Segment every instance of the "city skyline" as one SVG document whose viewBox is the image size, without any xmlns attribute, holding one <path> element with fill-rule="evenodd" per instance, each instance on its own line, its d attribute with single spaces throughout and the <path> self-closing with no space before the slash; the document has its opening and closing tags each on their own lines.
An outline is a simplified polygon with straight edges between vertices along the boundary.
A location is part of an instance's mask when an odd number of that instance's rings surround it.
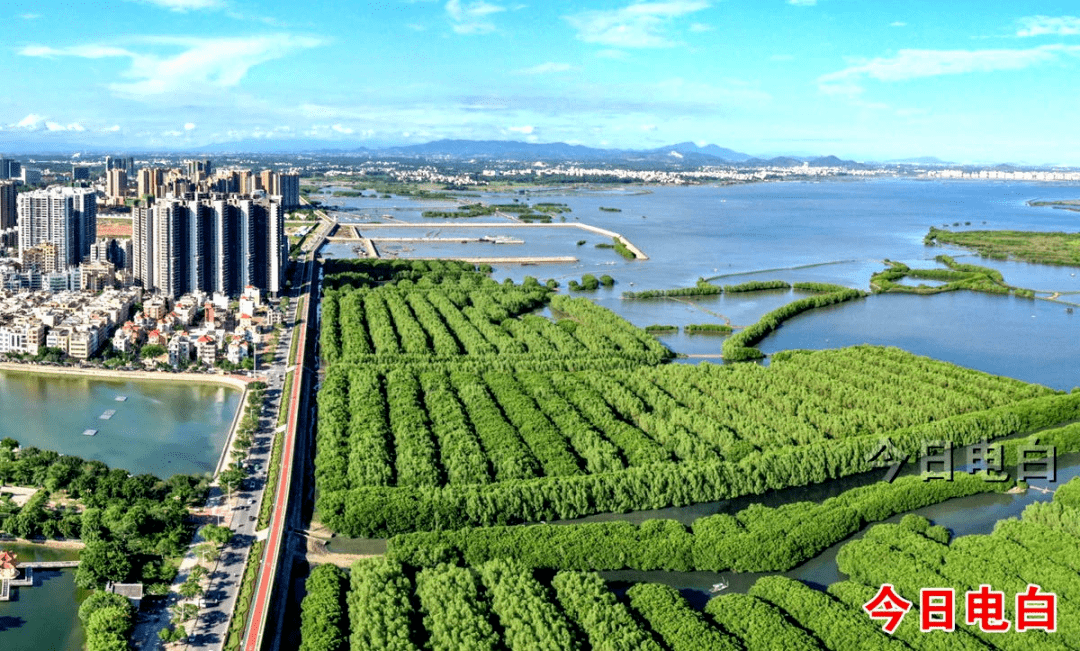
<svg viewBox="0 0 1080 651">
<path fill-rule="evenodd" d="M 1080 164 L 1079 141 L 1069 110 L 1079 94 L 1071 81 L 1080 55 L 1080 20 L 1067 3 L 906 3 L 901 6 L 871 6 L 839 0 L 771 0 L 767 2 L 684 0 L 523 3 L 497 0 L 367 2 L 346 13 L 326 6 L 226 0 L 135 0 L 74 6 L 56 2 L 14 3 L 7 7 L 0 112 L 0 151 L 53 151 L 64 148 L 184 151 L 219 143 L 273 140 L 285 146 L 378 147 L 453 138 L 562 142 L 596 147 L 646 149 L 687 140 L 712 143 L 756 155 L 833 154 L 862 161 L 931 156 L 963 163 Z"/>
</svg>

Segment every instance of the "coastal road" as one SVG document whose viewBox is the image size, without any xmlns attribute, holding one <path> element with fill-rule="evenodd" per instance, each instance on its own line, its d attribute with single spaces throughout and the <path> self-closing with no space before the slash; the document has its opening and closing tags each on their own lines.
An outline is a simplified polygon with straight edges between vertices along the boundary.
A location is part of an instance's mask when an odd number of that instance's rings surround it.
<svg viewBox="0 0 1080 651">
<path fill-rule="evenodd" d="M 297 339 L 297 359 L 288 361 L 296 363 L 292 386 L 285 388 L 290 395 L 279 475 L 271 479 L 277 482 L 271 519 L 264 556 L 260 566 L 251 611 L 246 630 L 244 642 L 244 651 L 258 651 L 261 647 L 283 549 L 284 538 L 288 529 L 289 503 L 291 495 L 291 481 L 301 409 L 305 403 L 303 393 L 306 371 L 305 365 L 308 331 L 315 313 L 312 305 L 317 295 L 314 290 L 314 263 L 310 249 L 303 264 L 302 282 L 308 289 L 307 294 L 300 297 L 297 302 L 298 327 L 293 331 Z M 284 568 L 286 578 L 290 568 Z"/>
<path fill-rule="evenodd" d="M 266 483 L 272 444 L 283 394 L 283 384 L 291 338 L 296 336 L 294 316 L 286 325 L 285 336 L 280 337 L 274 353 L 274 361 L 270 366 L 258 369 L 268 384 L 268 396 L 277 396 L 277 403 L 263 413 L 255 437 L 256 444 L 250 449 L 246 464 L 255 470 L 245 479 L 243 488 L 230 500 L 218 493 L 211 497 L 208 504 L 212 512 L 221 514 L 234 533 L 234 539 L 223 548 L 216 565 L 211 572 L 209 586 L 204 597 L 205 605 L 200 612 L 188 641 L 188 649 L 220 649 L 224 643 L 251 544 L 256 540 L 258 513 Z"/>
</svg>

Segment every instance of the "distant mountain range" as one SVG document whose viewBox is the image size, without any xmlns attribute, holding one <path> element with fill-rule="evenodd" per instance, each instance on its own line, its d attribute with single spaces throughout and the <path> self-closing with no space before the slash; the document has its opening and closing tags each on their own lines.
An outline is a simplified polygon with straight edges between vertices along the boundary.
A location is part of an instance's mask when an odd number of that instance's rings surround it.
<svg viewBox="0 0 1080 651">
<path fill-rule="evenodd" d="M 797 157 L 757 158 L 745 153 L 711 144 L 700 146 L 692 142 L 683 142 L 651 149 L 607 149 L 561 143 L 533 143 L 518 141 L 444 139 L 421 144 L 379 148 L 329 149 L 324 146 L 318 152 L 409 158 L 443 158 L 457 160 L 500 160 L 545 161 L 616 162 L 662 164 L 677 166 L 694 166 L 724 163 L 736 163 L 754 166 L 797 166 L 807 162 L 811 165 L 825 166 L 864 167 L 859 163 L 840 159 L 834 156 L 805 158 Z M 199 151 L 222 153 L 252 151 L 237 145 L 250 146 L 254 142 L 215 144 Z M 296 147 L 297 143 L 291 143 L 291 151 L 303 151 Z"/>
<path fill-rule="evenodd" d="M 863 167 L 858 163 L 833 157 L 795 157 L 787 156 L 764 159 L 713 144 L 700 146 L 693 142 L 683 142 L 651 149 L 608 149 L 561 143 L 534 143 L 518 141 L 445 139 L 420 144 L 380 147 L 342 146 L 329 141 L 300 139 L 284 140 L 249 139 L 187 148 L 175 152 L 206 155 L 223 154 L 298 154 L 307 153 L 329 155 L 414 158 L 443 158 L 453 160 L 505 160 L 566 162 L 570 161 L 661 165 L 679 167 L 737 163 L 752 166 L 797 166 L 807 162 L 812 165 L 829 166 Z M 133 148 L 110 148 L 44 140 L 38 144 L 22 141 L 8 153 L 58 153 L 63 152 L 112 153 Z"/>
</svg>

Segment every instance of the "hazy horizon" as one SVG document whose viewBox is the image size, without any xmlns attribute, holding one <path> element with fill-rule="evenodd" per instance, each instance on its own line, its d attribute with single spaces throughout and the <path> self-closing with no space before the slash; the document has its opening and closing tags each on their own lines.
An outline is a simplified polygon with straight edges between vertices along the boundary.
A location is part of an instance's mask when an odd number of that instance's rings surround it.
<svg viewBox="0 0 1080 651">
<path fill-rule="evenodd" d="M 75 5 L 49 0 L 8 5 L 0 111 L 0 151 L 19 152 L 82 149 L 129 151 L 191 151 L 212 144 L 259 141 L 343 149 L 417 144 L 445 138 L 579 144 L 598 148 L 649 149 L 685 141 L 714 144 L 754 156 L 827 155 L 862 161 L 884 161 L 932 156 L 957 163 L 1080 165 L 1080 137 L 1071 118 L 1079 91 L 1072 82 L 1080 53 L 1080 21 L 1065 2 L 852 4 L 843 0 L 690 0 L 554 2 L 531 5 L 501 0 L 408 0 L 360 3 L 351 12 L 321 5 L 229 0 L 134 0 Z"/>
</svg>

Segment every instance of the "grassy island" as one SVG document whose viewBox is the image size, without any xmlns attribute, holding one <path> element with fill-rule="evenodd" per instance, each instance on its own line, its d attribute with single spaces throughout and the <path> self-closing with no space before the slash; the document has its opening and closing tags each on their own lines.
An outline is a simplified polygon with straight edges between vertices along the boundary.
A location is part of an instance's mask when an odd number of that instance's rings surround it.
<svg viewBox="0 0 1080 651">
<path fill-rule="evenodd" d="M 724 324 L 689 324 L 684 327 L 684 332 L 689 335 L 700 334 L 706 334 L 725 335 L 730 334 L 733 330 L 732 326 Z"/>
<path fill-rule="evenodd" d="M 1073 266 L 1080 266 L 1080 233 L 1011 231 L 980 231 L 952 232 L 932 227 L 924 239 L 925 244 L 952 244 L 975 250 L 985 257 L 1004 260 L 1009 258 L 1034 263 Z"/>
<path fill-rule="evenodd" d="M 1027 298 L 1034 298 L 1034 291 L 1027 289 L 1014 287 L 1006 283 L 1001 273 L 995 269 L 974 265 L 957 263 L 951 256 L 939 255 L 934 260 L 945 265 L 946 269 L 913 269 L 902 263 L 886 260 L 888 268 L 873 275 L 870 282 L 871 288 L 876 292 L 901 292 L 921 294 L 933 294 L 964 289 L 995 294 L 1013 294 Z M 896 282 L 904 278 L 928 279 L 942 284 L 933 286 L 922 284 L 916 286 L 904 285 Z"/>
</svg>

